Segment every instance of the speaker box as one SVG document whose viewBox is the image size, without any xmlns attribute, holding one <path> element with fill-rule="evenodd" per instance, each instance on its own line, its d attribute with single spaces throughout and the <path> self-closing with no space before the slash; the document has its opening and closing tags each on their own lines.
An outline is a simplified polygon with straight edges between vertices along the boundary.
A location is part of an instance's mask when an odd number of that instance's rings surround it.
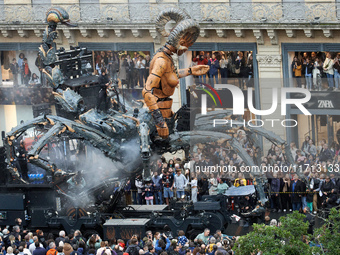
<svg viewBox="0 0 340 255">
<path fill-rule="evenodd" d="M 44 208 L 55 208 L 56 205 L 55 194 L 53 190 L 49 190 L 43 189 L 45 190 L 31 190 L 31 191 L 27 193 L 27 200 L 29 200 L 29 207 Z"/>
<path fill-rule="evenodd" d="M 47 224 L 45 216 L 46 214 L 47 209 L 45 208 L 33 207 L 29 209 L 29 214 L 31 217 L 31 227 L 36 228 L 47 227 Z"/>
<path fill-rule="evenodd" d="M 24 193 L 10 194 L 6 193 L 8 194 L 0 194 L 0 200 L 1 210 L 24 210 Z"/>
</svg>

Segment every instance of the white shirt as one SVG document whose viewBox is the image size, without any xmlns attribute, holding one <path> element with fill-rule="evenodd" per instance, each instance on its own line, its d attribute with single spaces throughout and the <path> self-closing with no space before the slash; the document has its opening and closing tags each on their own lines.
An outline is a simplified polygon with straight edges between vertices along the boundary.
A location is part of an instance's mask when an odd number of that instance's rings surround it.
<svg viewBox="0 0 340 255">
<path fill-rule="evenodd" d="M 32 255 L 29 249 L 25 248 L 24 247 L 23 253 L 28 255 Z"/>
<path fill-rule="evenodd" d="M 138 57 L 137 59 L 133 58 L 133 60 L 135 64 L 135 69 L 138 69 Z"/>
<path fill-rule="evenodd" d="M 220 67 L 223 68 L 227 68 L 228 62 L 229 61 L 225 59 L 221 59 L 220 62 Z"/>
<path fill-rule="evenodd" d="M 194 178 L 191 182 L 191 187 L 196 187 L 197 189 L 197 180 L 194 180 Z"/>
<path fill-rule="evenodd" d="M 29 250 L 32 255 L 34 253 L 32 252 L 36 249 L 35 244 L 36 243 L 32 243 L 31 245 L 30 243 Z M 40 242 L 40 247 L 44 247 L 43 246 Z"/>
<path fill-rule="evenodd" d="M 140 69 L 145 69 L 146 62 L 144 58 L 142 61 L 139 61 L 138 59 L 137 64 L 137 68 Z"/>
<path fill-rule="evenodd" d="M 334 68 L 333 70 L 334 61 L 332 59 L 326 58 L 325 62 L 324 63 L 323 67 L 326 73 L 333 75 L 334 75 Z"/>
<path fill-rule="evenodd" d="M 187 180 L 183 174 L 180 174 L 178 177 L 177 173 L 174 178 L 174 187 L 179 191 L 183 191 L 185 187 L 187 184 Z"/>
<path fill-rule="evenodd" d="M 138 193 L 142 193 L 142 189 L 144 186 L 142 181 L 136 179 L 135 182 L 135 186 L 137 187 Z"/>
</svg>

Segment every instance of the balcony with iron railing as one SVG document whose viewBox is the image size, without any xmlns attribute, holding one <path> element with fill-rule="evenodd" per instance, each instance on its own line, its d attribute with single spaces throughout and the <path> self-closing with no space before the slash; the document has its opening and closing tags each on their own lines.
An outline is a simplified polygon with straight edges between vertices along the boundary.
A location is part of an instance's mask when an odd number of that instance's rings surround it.
<svg viewBox="0 0 340 255">
<path fill-rule="evenodd" d="M 148 24 L 153 23 L 156 17 L 161 10 L 169 7 L 178 7 L 184 9 L 193 18 L 203 24 L 229 24 L 234 25 L 252 24 L 256 25 L 260 24 L 277 25 L 305 24 L 310 25 L 338 25 L 340 18 L 340 4 L 335 1 L 329 2 L 274 2 L 232 2 L 227 3 L 209 2 L 146 3 L 135 3 L 85 4 L 58 4 L 66 9 L 69 14 L 72 21 L 81 24 L 96 24 L 100 25 L 111 24 Z M 43 23 L 45 19 L 45 13 L 52 5 L 18 4 L 5 4 L 0 7 L 0 25 L 39 24 Z"/>
</svg>

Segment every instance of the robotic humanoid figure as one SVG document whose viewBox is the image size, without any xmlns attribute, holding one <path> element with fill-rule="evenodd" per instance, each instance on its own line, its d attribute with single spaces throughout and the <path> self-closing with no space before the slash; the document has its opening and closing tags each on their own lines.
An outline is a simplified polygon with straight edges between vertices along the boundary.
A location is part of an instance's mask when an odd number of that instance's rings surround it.
<svg viewBox="0 0 340 255">
<path fill-rule="evenodd" d="M 155 121 L 157 130 L 160 137 L 165 138 L 169 137 L 169 130 L 165 119 L 172 117 L 173 113 L 171 109 L 172 103 L 172 99 L 170 98 L 174 93 L 175 89 L 178 85 L 179 79 L 191 75 L 196 75 L 198 76 L 206 74 L 209 70 L 209 65 L 198 65 L 193 67 L 182 69 L 178 71 L 172 58 L 173 53 L 180 56 L 187 51 L 189 47 L 193 45 L 199 35 L 199 27 L 198 23 L 190 18 L 191 17 L 181 10 L 173 8 L 169 8 L 161 12 L 156 20 L 156 26 L 158 31 L 164 36 L 168 36 L 166 44 L 157 51 L 150 63 L 150 73 L 143 89 L 143 95 L 145 102 L 149 109 Z M 170 20 L 174 20 L 177 24 L 170 32 L 166 31 L 165 26 Z"/>
</svg>

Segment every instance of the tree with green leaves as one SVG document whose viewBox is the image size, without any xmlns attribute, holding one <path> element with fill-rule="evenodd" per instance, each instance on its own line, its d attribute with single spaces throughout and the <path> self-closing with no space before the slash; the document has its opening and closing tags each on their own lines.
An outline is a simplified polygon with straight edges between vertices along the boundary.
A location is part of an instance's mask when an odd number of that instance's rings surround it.
<svg viewBox="0 0 340 255">
<path fill-rule="evenodd" d="M 321 246 L 324 252 L 328 254 L 340 254 L 340 210 L 335 208 L 332 208 L 328 217 L 329 218 L 323 219 L 325 222 L 322 227 L 319 228 L 314 231 L 314 243 L 315 243 Z"/>
<path fill-rule="evenodd" d="M 246 235 L 239 238 L 234 247 L 236 254 L 244 255 L 261 253 L 263 255 L 271 255 L 275 254 L 280 255 L 294 255 L 298 254 L 303 255 L 309 255 L 320 251 L 320 248 L 316 247 L 310 247 L 306 241 L 306 237 L 309 224 L 308 222 L 303 222 L 305 215 L 295 211 L 293 213 L 279 219 L 281 225 L 277 226 L 269 226 L 262 224 L 254 224 L 253 226 L 254 230 Z M 335 252 L 330 254 L 336 254 Z"/>
</svg>

